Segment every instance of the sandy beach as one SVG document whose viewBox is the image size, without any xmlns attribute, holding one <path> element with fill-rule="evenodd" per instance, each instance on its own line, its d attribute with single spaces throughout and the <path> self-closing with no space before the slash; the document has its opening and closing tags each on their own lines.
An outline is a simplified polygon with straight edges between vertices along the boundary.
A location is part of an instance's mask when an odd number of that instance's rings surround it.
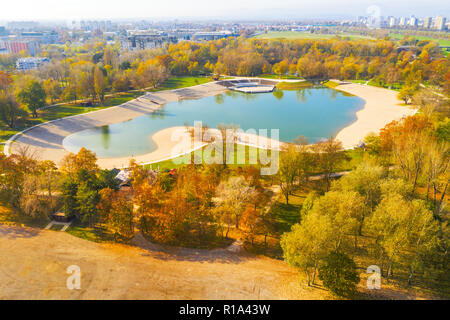
<svg viewBox="0 0 450 320">
<path fill-rule="evenodd" d="M 59 164 L 62 158 L 69 153 L 63 146 L 63 140 L 68 136 L 80 131 L 92 128 L 126 121 L 142 115 L 151 113 L 159 109 L 163 104 L 184 99 L 197 99 L 224 93 L 227 89 L 223 86 L 213 82 L 187 88 L 149 93 L 139 98 L 118 106 L 102 110 L 51 121 L 26 130 L 10 140 L 5 147 L 5 154 L 16 153 L 26 147 L 37 158 L 41 160 L 51 160 Z M 336 89 L 355 95 L 363 99 L 366 103 L 363 109 L 357 112 L 357 120 L 337 134 L 336 139 L 342 141 L 344 148 L 349 149 L 354 147 L 362 141 L 366 135 L 372 132 L 376 133 L 387 124 L 394 120 L 398 120 L 406 116 L 412 115 L 417 111 L 413 108 L 401 106 L 396 91 L 363 85 L 342 82 Z M 100 158 L 98 162 L 99 166 L 107 169 L 127 167 L 129 162 L 133 157 L 140 164 L 148 164 L 170 159 L 190 152 L 205 145 L 204 143 L 181 143 L 180 131 L 185 132 L 185 127 L 172 127 L 159 131 L 151 137 L 157 146 L 156 150 L 147 154 L 132 157 L 112 158 Z"/>
<path fill-rule="evenodd" d="M 353 124 L 344 128 L 337 134 L 336 139 L 341 141 L 345 149 L 350 149 L 358 145 L 369 133 L 377 133 L 386 125 L 395 120 L 399 120 L 407 116 L 415 114 L 418 110 L 410 106 L 401 106 L 401 101 L 397 98 L 398 92 L 391 90 L 365 85 L 341 82 L 341 84 L 335 88 L 344 92 L 349 93 L 364 99 L 366 103 L 363 109 L 356 113 L 357 119 Z"/>
</svg>

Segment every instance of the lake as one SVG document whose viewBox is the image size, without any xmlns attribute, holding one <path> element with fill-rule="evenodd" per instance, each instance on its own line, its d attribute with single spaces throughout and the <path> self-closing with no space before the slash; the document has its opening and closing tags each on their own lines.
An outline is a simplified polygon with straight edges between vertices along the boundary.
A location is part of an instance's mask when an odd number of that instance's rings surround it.
<svg viewBox="0 0 450 320">
<path fill-rule="evenodd" d="M 364 107 L 364 100 L 333 89 L 322 87 L 316 87 L 293 91 L 286 91 L 277 90 L 272 93 L 254 94 L 248 94 L 230 91 L 220 95 L 194 100 L 189 100 L 167 103 L 155 113 L 142 116 L 120 123 L 80 131 L 65 138 L 63 144 L 66 149 L 76 154 L 82 146 L 96 153 L 99 158 L 112 158 L 142 155 L 154 151 L 156 146 L 151 137 L 155 133 L 163 129 L 176 126 L 193 125 L 195 121 L 202 121 L 203 124 L 213 128 L 220 124 L 234 124 L 245 130 L 250 129 L 270 129 L 279 129 L 280 141 L 290 142 L 300 135 L 306 136 L 310 144 L 335 136 L 340 130 L 356 121 L 356 112 Z"/>
</svg>

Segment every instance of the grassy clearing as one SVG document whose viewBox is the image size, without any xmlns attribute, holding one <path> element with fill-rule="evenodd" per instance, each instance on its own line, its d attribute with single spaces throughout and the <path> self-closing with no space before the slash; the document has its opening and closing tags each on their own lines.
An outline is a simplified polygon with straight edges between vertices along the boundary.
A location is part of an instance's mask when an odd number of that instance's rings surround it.
<svg viewBox="0 0 450 320">
<path fill-rule="evenodd" d="M 281 90 L 296 90 L 305 88 L 312 87 L 314 84 L 308 81 L 299 81 L 297 82 L 280 82 L 276 87 Z"/>
<path fill-rule="evenodd" d="M 264 33 L 256 36 L 255 38 L 260 39 L 286 39 L 290 40 L 305 39 L 330 39 L 334 38 L 338 36 L 342 38 L 348 38 L 351 40 L 374 40 L 374 38 L 367 36 L 360 35 L 347 33 L 327 34 L 322 34 L 307 32 L 283 31 L 272 31 L 270 32 Z"/>
<path fill-rule="evenodd" d="M 330 80 L 325 82 L 322 84 L 330 88 L 336 88 L 339 84 L 340 83 Z"/>
<path fill-rule="evenodd" d="M 214 153 L 205 152 L 207 147 L 205 147 L 201 150 L 195 151 L 186 156 L 182 156 L 167 160 L 151 164 L 144 165 L 146 168 L 150 169 L 150 168 L 162 170 L 174 169 L 182 167 L 189 163 L 189 159 L 193 164 L 195 157 L 202 157 L 202 164 L 213 163 Z M 238 151 L 238 147 L 236 144 L 235 147 L 234 164 L 230 164 L 227 166 L 234 167 L 243 167 L 253 165 L 249 163 L 250 155 L 252 154 L 256 154 L 259 162 L 259 156 L 260 152 L 268 153 L 269 158 L 270 156 L 270 151 L 248 146 L 239 146 L 239 148 L 245 148 L 245 163 L 238 163 L 237 153 Z"/>
<path fill-rule="evenodd" d="M 149 92 L 152 92 L 164 90 L 170 90 L 189 87 L 206 83 L 213 81 L 208 77 L 172 77 L 174 78 L 170 78 L 166 81 L 159 87 L 158 88 L 149 90 Z"/>
<path fill-rule="evenodd" d="M 411 38 L 418 39 L 416 40 L 423 41 L 434 41 L 438 42 L 440 46 L 450 46 L 450 40 L 440 39 L 424 36 L 414 35 L 405 34 L 401 33 L 391 33 L 390 32 L 389 37 L 396 40 L 402 40 L 405 36 L 409 36 Z"/>
<path fill-rule="evenodd" d="M 66 231 L 68 233 L 76 237 L 90 241 L 95 242 L 106 242 L 115 240 L 114 235 L 105 232 L 99 229 L 90 228 L 82 225 L 79 221 L 75 221 Z"/>
<path fill-rule="evenodd" d="M 353 83 L 362 84 L 366 84 L 372 86 L 383 88 L 390 89 L 390 90 L 399 91 L 402 89 L 403 85 L 402 83 L 395 83 L 391 84 L 381 85 L 376 82 L 372 80 L 347 80 Z"/>
</svg>

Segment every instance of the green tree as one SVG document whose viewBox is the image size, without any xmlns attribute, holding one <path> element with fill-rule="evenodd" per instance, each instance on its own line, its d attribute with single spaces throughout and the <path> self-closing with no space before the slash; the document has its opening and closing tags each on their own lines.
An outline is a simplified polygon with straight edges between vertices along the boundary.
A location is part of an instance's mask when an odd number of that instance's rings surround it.
<svg viewBox="0 0 450 320">
<path fill-rule="evenodd" d="M 26 104 L 31 113 L 32 113 L 33 117 L 37 117 L 37 110 L 45 106 L 46 104 L 46 93 L 42 86 L 38 81 L 34 80 L 30 80 L 25 88 L 19 91 L 18 95 L 18 99 L 24 104 Z"/>
<path fill-rule="evenodd" d="M 360 281 L 360 279 L 355 262 L 345 254 L 337 251 L 333 251 L 326 257 L 324 262 L 319 269 L 319 277 L 322 281 L 324 286 L 336 295 L 344 297 L 353 297 L 357 290 L 357 285 Z"/>
</svg>

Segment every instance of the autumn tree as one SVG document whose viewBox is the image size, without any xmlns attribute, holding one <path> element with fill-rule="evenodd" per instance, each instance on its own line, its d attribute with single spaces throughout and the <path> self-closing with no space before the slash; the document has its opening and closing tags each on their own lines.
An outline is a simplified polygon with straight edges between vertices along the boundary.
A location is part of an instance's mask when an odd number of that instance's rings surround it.
<svg viewBox="0 0 450 320">
<path fill-rule="evenodd" d="M 251 202 L 254 197 L 256 196 L 256 192 L 255 188 L 250 186 L 249 182 L 242 177 L 232 177 L 227 181 L 220 184 L 217 189 L 217 205 L 225 212 L 229 212 L 234 216 L 235 226 L 239 230 L 239 224 L 240 218 L 242 214 L 245 210 L 247 204 Z"/>
</svg>

